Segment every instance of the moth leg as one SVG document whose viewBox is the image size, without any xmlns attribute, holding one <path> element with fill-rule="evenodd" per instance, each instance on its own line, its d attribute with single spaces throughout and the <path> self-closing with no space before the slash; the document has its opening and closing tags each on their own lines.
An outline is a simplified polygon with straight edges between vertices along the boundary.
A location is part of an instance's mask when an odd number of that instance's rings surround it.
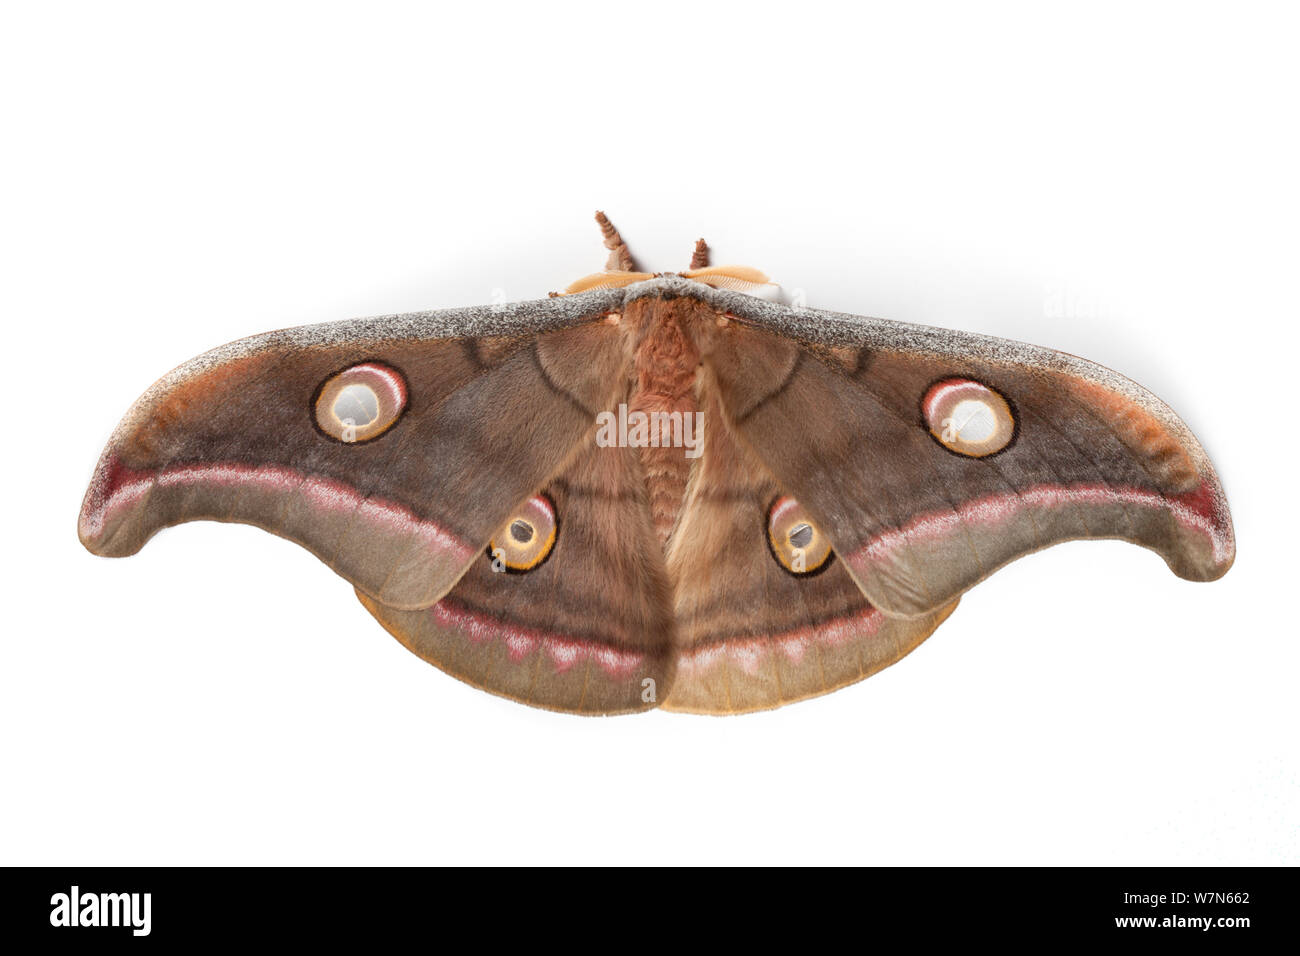
<svg viewBox="0 0 1300 956">
<path fill-rule="evenodd" d="M 625 242 L 617 230 L 602 211 L 597 211 L 594 216 L 601 229 L 605 247 L 611 250 L 605 266 L 605 270 L 628 272 L 636 272 L 633 258 Z"/>
</svg>

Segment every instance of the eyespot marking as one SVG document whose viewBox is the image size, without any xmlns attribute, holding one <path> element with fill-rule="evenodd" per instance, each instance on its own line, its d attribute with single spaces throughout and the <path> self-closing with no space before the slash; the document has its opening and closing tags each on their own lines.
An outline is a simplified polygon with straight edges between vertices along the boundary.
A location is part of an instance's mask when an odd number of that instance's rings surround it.
<svg viewBox="0 0 1300 956">
<path fill-rule="evenodd" d="M 365 362 L 348 368 L 330 377 L 319 388 L 312 406 L 316 424 L 329 437 L 344 443 L 358 443 L 377 438 L 396 423 L 407 405 L 407 389 L 404 379 L 396 369 L 378 362 Z"/>
<path fill-rule="evenodd" d="M 768 540 L 773 556 L 786 571 L 799 576 L 811 574 L 820 570 L 828 564 L 833 555 L 829 540 L 798 502 L 790 496 L 781 496 L 774 501 L 768 513 L 767 528 Z"/>
<path fill-rule="evenodd" d="M 509 517 L 500 530 L 489 542 L 488 557 L 495 565 L 499 562 L 502 570 L 514 573 L 522 573 L 532 570 L 545 561 L 553 549 L 557 534 L 557 522 L 553 503 L 544 495 L 536 495 L 527 501 Z"/>
<path fill-rule="evenodd" d="M 1006 399 L 998 392 L 974 380 L 961 378 L 949 378 L 936 383 L 928 389 L 921 403 L 923 417 L 932 436 L 945 448 L 963 456 L 979 458 L 995 454 L 1008 446 L 1016 435 L 1016 419 Z"/>
<path fill-rule="evenodd" d="M 379 398 L 370 386 L 358 382 L 343 387 L 332 404 L 331 411 L 337 420 L 344 421 L 350 418 L 358 426 L 368 425 L 378 417 Z"/>
</svg>

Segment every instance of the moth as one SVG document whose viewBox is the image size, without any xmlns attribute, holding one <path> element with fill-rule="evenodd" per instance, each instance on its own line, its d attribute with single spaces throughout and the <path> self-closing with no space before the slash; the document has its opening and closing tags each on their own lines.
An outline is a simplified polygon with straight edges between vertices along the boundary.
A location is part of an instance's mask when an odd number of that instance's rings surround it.
<svg viewBox="0 0 1300 956">
<path fill-rule="evenodd" d="M 702 714 L 774 708 L 859 681 L 906 656 L 951 614 L 963 592 L 1019 556 L 1071 538 L 1120 538 L 1156 551 L 1181 578 L 1212 581 L 1226 572 L 1236 554 L 1231 520 L 1219 479 L 1197 439 L 1167 405 L 1117 373 L 1064 353 L 993 338 L 782 304 L 765 274 L 747 267 L 710 266 L 703 239 L 682 273 L 641 273 L 609 219 L 597 213 L 610 259 L 605 269 L 544 300 L 313 325 L 249 337 L 194 358 L 159 381 L 126 413 L 97 465 L 80 513 L 79 538 L 96 555 L 129 556 L 161 528 L 198 519 L 249 523 L 300 543 L 352 584 L 363 606 L 410 651 L 465 682 L 531 705 L 576 713 L 617 714 L 658 707 Z"/>
</svg>

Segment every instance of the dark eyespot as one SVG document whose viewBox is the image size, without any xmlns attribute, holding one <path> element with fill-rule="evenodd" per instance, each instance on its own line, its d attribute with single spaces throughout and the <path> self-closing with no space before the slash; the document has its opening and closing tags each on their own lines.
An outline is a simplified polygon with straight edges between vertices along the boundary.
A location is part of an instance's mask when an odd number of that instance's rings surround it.
<svg viewBox="0 0 1300 956">
<path fill-rule="evenodd" d="M 793 497 L 783 496 L 775 500 L 769 511 L 767 532 L 772 553 L 781 566 L 791 573 L 798 575 L 811 574 L 826 565 L 833 555 L 830 541 L 821 531 L 817 524 Z"/>
<path fill-rule="evenodd" d="M 922 412 L 932 436 L 949 450 L 970 457 L 984 457 L 1000 451 L 1010 443 L 1015 434 L 1015 419 L 1007 402 L 1001 394 L 973 379 L 951 378 L 935 383 L 922 398 Z"/>
<path fill-rule="evenodd" d="M 810 525 L 804 523 L 800 523 L 791 529 L 788 535 L 788 540 L 793 547 L 800 548 L 807 548 L 813 537 L 813 531 Z"/>
<path fill-rule="evenodd" d="M 407 404 L 407 390 L 403 378 L 395 369 L 377 362 L 367 362 L 350 367 L 326 380 L 319 389 L 314 404 L 314 414 L 318 425 L 328 436 L 345 443 L 363 442 L 378 437 L 396 422 Z"/>
<path fill-rule="evenodd" d="M 551 501 L 545 495 L 537 495 L 525 502 L 503 525 L 500 530 L 490 541 L 488 551 L 489 560 L 500 563 L 507 571 L 524 572 L 539 566 L 549 555 L 554 546 L 557 532 L 556 514 Z"/>
</svg>

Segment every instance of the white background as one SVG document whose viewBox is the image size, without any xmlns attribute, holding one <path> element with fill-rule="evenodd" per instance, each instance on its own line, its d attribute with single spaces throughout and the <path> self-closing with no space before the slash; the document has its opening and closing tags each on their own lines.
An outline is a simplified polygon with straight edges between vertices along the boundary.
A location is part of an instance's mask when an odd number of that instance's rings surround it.
<svg viewBox="0 0 1300 956">
<path fill-rule="evenodd" d="M 7 9 L 0 30 L 4 125 L 0 266 L 6 358 L 4 623 L 0 684 L 0 862 L 40 864 L 565 862 L 762 862 L 1156 864 L 1297 863 L 1296 443 L 1298 237 L 1295 29 L 1275 8 L 1245 5 L 822 5 L 778 4 L 49 4 Z M 1178 580 L 1154 554 L 1116 542 L 1071 543 L 1013 565 L 973 591 L 938 634 L 898 665 L 851 689 L 768 713 L 724 720 L 666 714 L 591 720 L 541 712 L 470 689 L 415 658 L 384 633 L 342 582 L 304 551 L 253 528 L 199 523 L 165 531 L 131 560 L 96 559 L 78 545 L 74 520 L 94 463 L 116 420 L 155 378 L 194 354 L 246 334 L 308 322 L 541 296 L 604 264 L 591 210 L 607 209 L 646 266 L 679 269 L 702 234 L 722 261 L 759 266 L 817 306 L 1008 336 L 1085 355 L 1143 382 L 1184 416 L 1217 464 L 1233 508 L 1241 554 L 1225 580 L 1207 586 Z"/>
</svg>

